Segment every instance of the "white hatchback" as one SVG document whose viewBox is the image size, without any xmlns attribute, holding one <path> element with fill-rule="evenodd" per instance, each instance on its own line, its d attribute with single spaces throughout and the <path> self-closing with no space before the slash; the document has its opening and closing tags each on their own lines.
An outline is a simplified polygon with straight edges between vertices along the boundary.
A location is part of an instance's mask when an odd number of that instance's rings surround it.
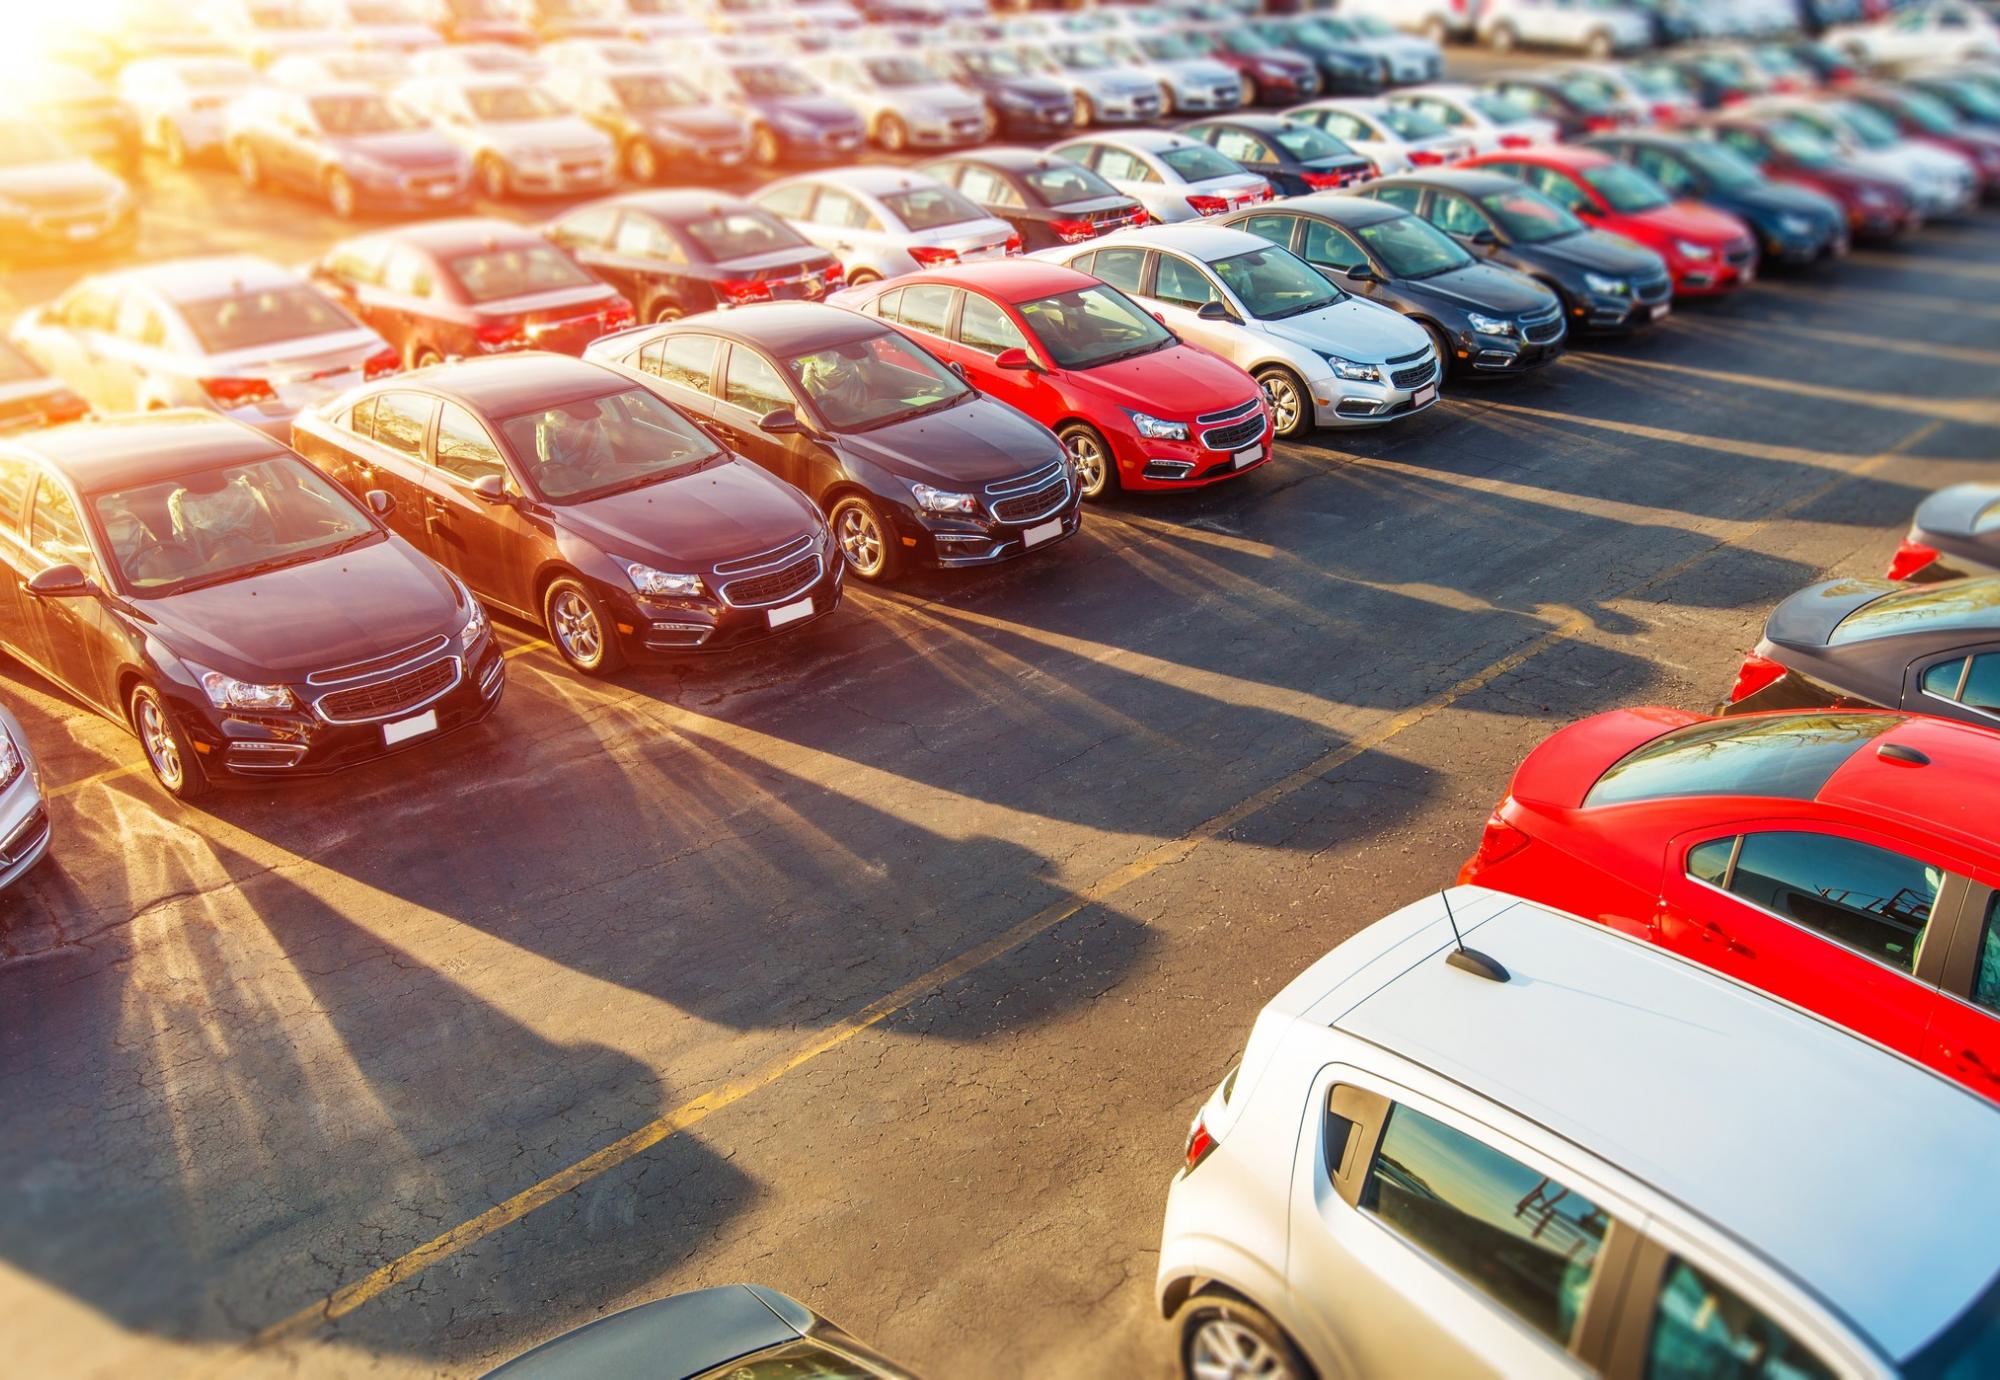
<svg viewBox="0 0 2000 1380">
<path fill-rule="evenodd" d="M 1499 1377 L 1596 1375 L 1673 1380 L 1989 1375 L 2000 1350 L 2000 1200 L 1991 1189 L 2000 1154 L 2000 1108 L 1914 1064 L 1763 994 L 1604 927 L 1487 890 L 1458 888 L 1447 899 L 1472 958 L 1457 953 L 1444 897 L 1429 897 L 1364 930 L 1297 977 L 1260 1013 L 1242 1060 L 1199 1112 L 1169 1195 L 1157 1280 L 1159 1306 L 1180 1323 L 1182 1368 L 1188 1376 Z"/>
</svg>

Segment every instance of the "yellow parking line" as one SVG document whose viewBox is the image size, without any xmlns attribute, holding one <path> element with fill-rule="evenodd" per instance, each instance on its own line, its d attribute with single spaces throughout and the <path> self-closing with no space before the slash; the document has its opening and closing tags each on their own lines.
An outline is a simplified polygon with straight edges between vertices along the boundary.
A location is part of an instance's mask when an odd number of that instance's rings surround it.
<svg viewBox="0 0 2000 1380">
<path fill-rule="evenodd" d="M 140 772 L 146 767 L 143 761 L 135 761 L 116 767 L 105 769 L 88 776 L 48 789 L 45 797 L 50 800 L 62 799 L 96 786 Z"/>
</svg>

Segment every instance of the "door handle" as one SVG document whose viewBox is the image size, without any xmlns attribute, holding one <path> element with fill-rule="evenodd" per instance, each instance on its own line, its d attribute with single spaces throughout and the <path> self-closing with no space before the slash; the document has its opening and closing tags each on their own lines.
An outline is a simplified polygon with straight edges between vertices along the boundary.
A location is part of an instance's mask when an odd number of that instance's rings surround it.
<svg viewBox="0 0 2000 1380">
<path fill-rule="evenodd" d="M 1976 1050 L 1965 1048 L 1958 1051 L 1958 1058 L 1961 1063 L 1969 1066 L 1980 1074 L 1990 1082 L 2000 1083 L 2000 1072 L 1980 1057 Z"/>
<path fill-rule="evenodd" d="M 1704 941 L 1717 940 L 1723 942 L 1731 953 L 1748 956 L 1753 952 L 1729 932 L 1712 920 L 1703 923 Z"/>
</svg>

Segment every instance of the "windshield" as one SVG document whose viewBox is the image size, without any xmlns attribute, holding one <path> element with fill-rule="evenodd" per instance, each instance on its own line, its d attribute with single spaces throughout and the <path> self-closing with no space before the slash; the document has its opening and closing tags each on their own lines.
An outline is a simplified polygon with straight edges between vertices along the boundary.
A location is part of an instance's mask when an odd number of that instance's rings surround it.
<svg viewBox="0 0 2000 1380">
<path fill-rule="evenodd" d="M 484 122 L 501 123 L 553 118 L 565 114 L 565 107 L 538 88 L 525 86 L 481 86 L 466 90 L 466 101 L 476 118 Z"/>
<path fill-rule="evenodd" d="M 40 371 L 16 347 L 0 340 L 0 383 L 12 384 L 40 378 Z"/>
<path fill-rule="evenodd" d="M 25 122 L 9 121 L 0 124 L 0 166 L 10 166 L 58 161 L 72 156 L 63 145 L 39 126 Z"/>
<path fill-rule="evenodd" d="M 465 254 L 448 260 L 444 266 L 474 304 L 533 293 L 589 285 L 596 280 L 558 249 L 546 244 L 531 244 Z"/>
<path fill-rule="evenodd" d="M 700 102 L 700 96 L 691 86 L 677 76 L 666 73 L 651 73 L 643 75 L 613 76 L 609 82 L 619 101 L 627 108 L 635 110 L 668 109 L 690 106 Z"/>
<path fill-rule="evenodd" d="M 110 562 L 124 586 L 140 597 L 158 597 L 320 557 L 375 535 L 379 531 L 345 493 L 309 466 L 287 454 L 90 496 L 90 504 Z"/>
<path fill-rule="evenodd" d="M 1739 795 L 1808 800 L 1816 796 L 1834 772 L 1861 747 L 1904 721 L 1894 715 L 1853 713 L 1716 718 L 1670 732 L 1639 747 L 1608 769 L 1590 789 L 1582 804 L 1591 807 L 1711 795 Z"/>
<path fill-rule="evenodd" d="M 807 242 L 801 235 L 767 212 L 757 208 L 719 213 L 683 224 L 680 228 L 710 260 L 721 262 L 778 250 L 806 247 Z"/>
<path fill-rule="evenodd" d="M 219 354 L 359 329 L 358 323 L 316 290 L 302 283 L 179 304 L 180 313 L 207 353 Z"/>
<path fill-rule="evenodd" d="M 1948 106 L 1933 96 L 1916 92 L 1903 92 L 1899 101 L 1905 113 L 1929 134 L 1950 135 L 1958 130 L 1960 122 Z"/>
<path fill-rule="evenodd" d="M 1491 194 L 1480 198 L 1480 203 L 1498 222 L 1511 241 L 1529 244 L 1546 242 L 1581 232 L 1585 227 L 1573 214 L 1532 189 L 1521 187 Z"/>
<path fill-rule="evenodd" d="M 722 454 L 713 441 L 648 389 L 632 389 L 525 413 L 500 422 L 500 430 L 536 490 L 552 501 L 580 502 L 652 483 Z"/>
<path fill-rule="evenodd" d="M 1514 124 L 1535 118 L 1529 110 L 1497 92 L 1477 92 L 1467 98 L 1467 104 L 1475 111 L 1493 123 L 1499 125 Z"/>
<path fill-rule="evenodd" d="M 1408 106 L 1386 105 L 1375 112 L 1376 118 L 1393 132 L 1406 140 L 1425 139 L 1448 133 L 1447 126 L 1426 112 Z"/>
<path fill-rule="evenodd" d="M 1827 639 L 1830 647 L 1924 630 L 1952 631 L 2000 627 L 2000 576 L 1958 580 L 1891 593 L 1867 603 L 1842 619 Z"/>
<path fill-rule="evenodd" d="M 954 190 L 940 186 L 885 194 L 881 198 L 885 207 L 911 231 L 924 231 L 972 221 L 990 219 L 987 212 Z"/>
<path fill-rule="evenodd" d="M 923 61 L 908 55 L 893 55 L 867 59 L 861 64 L 872 80 L 884 87 L 903 87 L 935 84 L 938 80 Z"/>
<path fill-rule="evenodd" d="M 1570 72 L 1559 80 L 1558 89 L 1577 109 L 1587 114 L 1600 114 L 1612 110 L 1620 100 L 1621 94 L 1611 82 L 1598 74 L 1585 72 Z"/>
<path fill-rule="evenodd" d="M 1225 176 L 1240 176 L 1245 169 L 1207 144 L 1195 143 L 1156 151 L 1155 156 L 1170 169 L 1185 180 L 1191 182 Z"/>
<path fill-rule="evenodd" d="M 1794 121 L 1785 121 L 1769 127 L 1769 137 L 1772 145 L 1786 157 L 1806 167 L 1825 167 L 1834 163 L 1838 155 L 1838 148 L 1818 130 Z"/>
<path fill-rule="evenodd" d="M 816 84 L 800 70 L 785 65 L 770 64 L 736 67 L 733 72 L 737 83 L 744 92 L 752 97 L 770 98 L 816 94 L 818 90 Z"/>
<path fill-rule="evenodd" d="M 1347 295 L 1287 250 L 1274 244 L 1213 262 L 1212 269 L 1252 316 L 1263 320 L 1284 319 L 1344 301 Z"/>
<path fill-rule="evenodd" d="M 1274 44 L 1260 34 L 1248 29 L 1231 29 L 1220 36 L 1225 47 L 1240 55 L 1261 55 L 1276 51 Z"/>
<path fill-rule="evenodd" d="M 1961 1380 L 1965 1377 L 2000 1375 L 2000 1275 L 1963 1312 L 1914 1355 L 1904 1361 L 1898 1373 L 1908 1380 Z M 1981 962 L 1980 989 L 1987 987 L 2000 931 L 2000 908 L 1989 909 Z"/>
<path fill-rule="evenodd" d="M 1669 197 L 1653 180 L 1626 164 L 1615 163 L 1583 169 L 1584 180 L 1601 194 L 1614 211 L 1628 213 L 1648 211 L 1668 204 Z"/>
<path fill-rule="evenodd" d="M 314 97 L 308 102 L 314 118 L 322 130 L 333 136 L 354 136 L 378 134 L 419 128 L 420 124 L 401 109 L 380 96 L 365 94 Z"/>
<path fill-rule="evenodd" d="M 1016 57 L 1004 51 L 964 50 L 953 55 L 964 68 L 975 75 L 995 78 L 1016 77 L 1026 75 L 1026 69 Z"/>
<path fill-rule="evenodd" d="M 1025 172 L 1025 180 L 1034 194 L 1047 206 L 1060 206 L 1093 198 L 1118 196 L 1117 191 L 1099 175 L 1080 166 L 1058 166 L 1036 168 Z"/>
<path fill-rule="evenodd" d="M 1762 184 L 1763 178 L 1756 166 L 1733 150 L 1720 145 L 1702 142 L 1690 142 L 1679 149 L 1683 158 L 1706 176 L 1716 189 L 1727 192 L 1747 190 Z"/>
<path fill-rule="evenodd" d="M 1353 27 L 1363 35 L 1371 37 L 1393 37 L 1397 31 L 1381 18 L 1371 15 L 1361 15 L 1353 18 L 1351 22 Z"/>
<path fill-rule="evenodd" d="M 1109 67 L 1112 63 L 1111 57 L 1101 46 L 1094 43 L 1061 43 L 1053 45 L 1050 50 L 1059 62 L 1068 67 L 1080 70 L 1097 70 Z"/>
<path fill-rule="evenodd" d="M 1898 144 L 1900 140 L 1894 125 L 1880 113 L 1856 102 L 1842 102 L 1830 107 L 1835 116 L 1848 127 L 1863 146 L 1873 149 L 1891 148 Z"/>
<path fill-rule="evenodd" d="M 1019 310 L 1057 365 L 1065 369 L 1082 369 L 1153 352 L 1176 343 L 1178 339 L 1154 318 L 1110 285 L 1100 285 L 1022 303 Z"/>
<path fill-rule="evenodd" d="M 840 432 L 871 429 L 959 402 L 974 395 L 971 389 L 931 356 L 887 329 L 882 334 L 787 358 L 784 366 L 831 427 Z"/>
<path fill-rule="evenodd" d="M 1368 250 L 1381 260 L 1392 276 L 1403 278 L 1425 278 L 1464 267 L 1474 262 L 1473 257 L 1448 236 L 1427 221 L 1413 215 L 1402 216 L 1361 227 L 1356 232 Z"/>
</svg>

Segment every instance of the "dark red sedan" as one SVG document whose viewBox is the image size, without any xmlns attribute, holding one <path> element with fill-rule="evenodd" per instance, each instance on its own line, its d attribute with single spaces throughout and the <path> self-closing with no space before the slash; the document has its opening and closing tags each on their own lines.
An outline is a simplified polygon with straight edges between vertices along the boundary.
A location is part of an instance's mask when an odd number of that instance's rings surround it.
<svg viewBox="0 0 2000 1380">
<path fill-rule="evenodd" d="M 1969 724 L 1883 711 L 1805 711 L 1715 719 L 1664 707 L 1599 714 L 1553 734 L 1523 762 L 1459 878 L 1562 908 L 1750 984 L 1921 1062 L 1989 1097 L 2000 1100 L 2000 734 Z"/>
<path fill-rule="evenodd" d="M 1795 121 L 1747 115 L 1731 115 L 1707 121 L 1701 131 L 1758 166 L 1768 177 L 1823 193 L 1840 204 L 1854 238 L 1880 240 L 1895 237 L 1917 227 L 1918 214 L 1906 190 L 1884 178 L 1861 169 L 1842 157 L 1837 147 Z"/>
<path fill-rule="evenodd" d="M 454 357 L 473 357 L 534 349 L 577 355 L 595 338 L 633 324 L 632 303 L 534 232 L 501 220 L 461 219 L 410 225 L 349 239 L 327 252 L 311 269 L 311 278 L 391 343 L 407 367 L 420 367 Z"/>
</svg>

